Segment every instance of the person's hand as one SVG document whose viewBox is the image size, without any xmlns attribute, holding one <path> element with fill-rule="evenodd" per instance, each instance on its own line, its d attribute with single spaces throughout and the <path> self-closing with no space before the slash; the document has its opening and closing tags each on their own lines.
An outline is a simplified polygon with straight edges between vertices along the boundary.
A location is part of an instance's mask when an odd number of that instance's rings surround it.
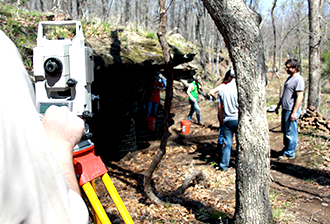
<svg viewBox="0 0 330 224">
<path fill-rule="evenodd" d="M 59 145 L 63 145 L 67 147 L 72 148 L 79 142 L 83 134 L 84 130 L 84 121 L 76 115 L 74 113 L 70 112 L 68 108 L 64 106 L 62 107 L 52 106 L 48 108 L 42 121 L 44 127 L 47 134 L 49 140 L 52 144 Z"/>
<path fill-rule="evenodd" d="M 292 112 L 290 118 L 291 121 L 296 121 L 298 119 L 297 114 L 296 112 Z"/>
<path fill-rule="evenodd" d="M 82 136 L 84 132 L 84 121 L 74 114 L 75 113 L 70 112 L 68 108 L 64 106 L 62 107 L 52 106 L 48 108 L 42 121 L 45 130 L 47 134 L 50 146 L 54 152 L 57 161 L 68 183 L 70 188 L 76 192 L 81 195 L 80 189 L 79 187 L 74 169 L 73 160 L 73 149 L 76 144 L 80 141 Z"/>
<path fill-rule="evenodd" d="M 279 110 L 279 106 L 277 106 L 275 110 L 275 113 L 278 114 Z"/>
</svg>

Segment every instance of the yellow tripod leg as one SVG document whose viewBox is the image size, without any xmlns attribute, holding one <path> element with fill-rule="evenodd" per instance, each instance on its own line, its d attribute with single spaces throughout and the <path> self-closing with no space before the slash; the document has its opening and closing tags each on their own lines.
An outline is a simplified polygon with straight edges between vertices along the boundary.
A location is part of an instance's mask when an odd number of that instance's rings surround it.
<svg viewBox="0 0 330 224">
<path fill-rule="evenodd" d="M 99 218 L 97 214 L 93 208 L 92 211 L 93 209 L 94 223 L 97 224 L 102 224 L 102 223 Z M 90 182 L 94 191 L 96 192 L 95 181 L 96 180 L 94 180 L 90 181 Z"/>
<path fill-rule="evenodd" d="M 108 174 L 109 173 L 105 173 L 102 177 L 102 180 L 106 187 L 109 193 L 115 204 L 123 219 L 126 224 L 134 224 L 134 223 L 124 204 L 119 195 Z"/>
<path fill-rule="evenodd" d="M 95 192 L 90 182 L 86 182 L 82 187 L 86 194 L 94 210 L 97 214 L 97 216 L 101 222 L 103 224 L 111 224 L 111 223 L 108 217 Z"/>
</svg>

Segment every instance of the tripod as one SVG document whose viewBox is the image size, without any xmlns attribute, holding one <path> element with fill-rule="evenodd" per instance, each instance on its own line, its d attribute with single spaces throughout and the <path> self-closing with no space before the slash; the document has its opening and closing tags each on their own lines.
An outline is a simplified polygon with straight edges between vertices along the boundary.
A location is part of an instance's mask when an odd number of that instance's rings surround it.
<svg viewBox="0 0 330 224">
<path fill-rule="evenodd" d="M 134 223 L 125 206 L 119 195 L 108 174 L 108 171 L 99 156 L 95 156 L 94 144 L 90 140 L 85 140 L 78 143 L 78 148 L 74 150 L 73 156 L 75 171 L 79 179 L 78 182 L 84 191 L 92 206 L 94 210 L 94 222 L 97 224 L 101 223 L 104 224 L 111 224 L 110 220 L 107 215 L 97 196 L 95 191 L 94 180 L 100 176 L 104 184 L 116 206 L 121 216 L 126 224 L 132 224 Z"/>
</svg>

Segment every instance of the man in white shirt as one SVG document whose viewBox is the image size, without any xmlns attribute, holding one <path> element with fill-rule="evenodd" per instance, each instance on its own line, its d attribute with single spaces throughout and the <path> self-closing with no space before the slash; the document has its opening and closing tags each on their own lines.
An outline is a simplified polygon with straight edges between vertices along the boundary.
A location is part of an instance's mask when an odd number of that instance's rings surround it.
<svg viewBox="0 0 330 224">
<path fill-rule="evenodd" d="M 74 146 L 81 138 L 84 128 L 84 122 L 65 107 L 59 108 L 54 106 L 49 108 L 41 122 L 35 106 L 35 99 L 33 87 L 15 44 L 0 30 L 0 75 L 1 79 L 0 86 L 0 176 L 0 223 L 25 223 L 38 224 L 57 223 L 61 224 L 68 223 L 88 223 L 88 211 L 82 199 L 74 170 L 72 156 Z"/>
</svg>

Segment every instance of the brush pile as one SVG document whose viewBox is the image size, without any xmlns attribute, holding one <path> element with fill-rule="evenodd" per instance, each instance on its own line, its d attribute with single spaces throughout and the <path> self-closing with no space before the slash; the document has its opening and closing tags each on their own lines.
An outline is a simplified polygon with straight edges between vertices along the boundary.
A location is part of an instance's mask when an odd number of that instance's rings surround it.
<svg viewBox="0 0 330 224">
<path fill-rule="evenodd" d="M 330 134 L 330 118 L 321 114 L 314 106 L 310 106 L 307 110 L 305 114 L 303 115 L 299 121 L 299 124 L 300 128 L 309 130 L 313 130 L 323 132 Z"/>
</svg>

